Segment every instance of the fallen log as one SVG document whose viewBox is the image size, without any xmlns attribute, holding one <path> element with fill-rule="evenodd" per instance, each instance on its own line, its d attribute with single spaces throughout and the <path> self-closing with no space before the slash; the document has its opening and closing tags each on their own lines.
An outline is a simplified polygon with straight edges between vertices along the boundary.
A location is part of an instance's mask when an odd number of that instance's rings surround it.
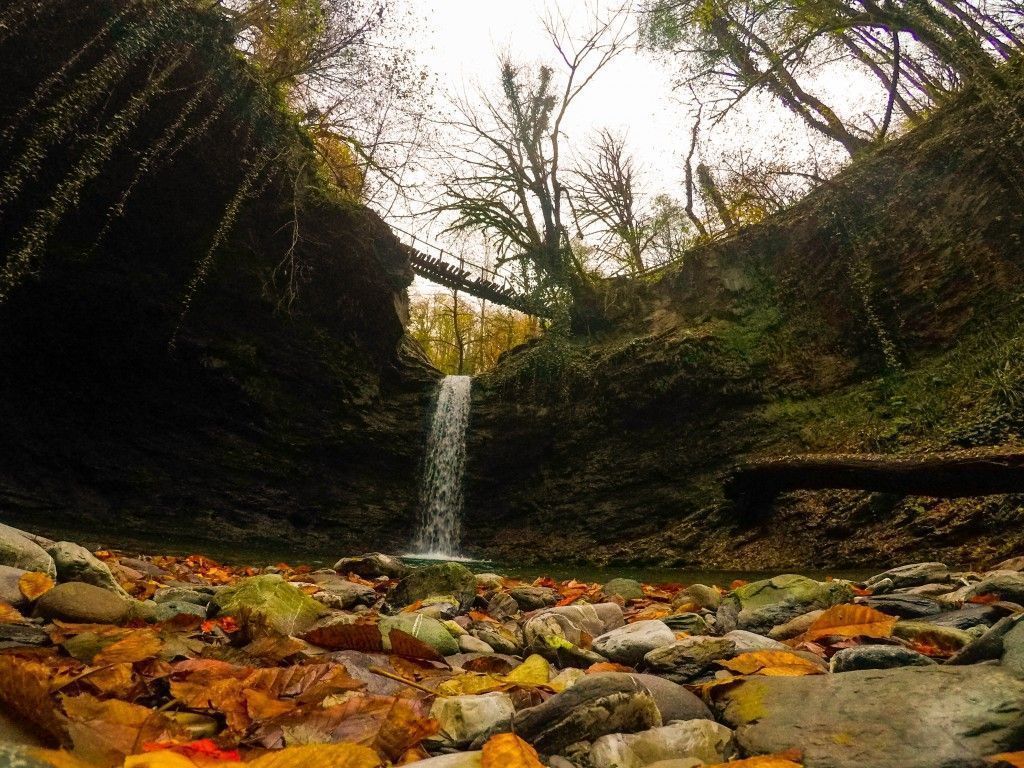
<svg viewBox="0 0 1024 768">
<path fill-rule="evenodd" d="M 944 498 L 955 498 L 1024 492 L 1024 449 L 983 449 L 899 456 L 879 454 L 811 454 L 752 459 L 738 464 L 727 473 L 723 483 L 725 495 L 739 506 L 749 508 L 772 502 L 780 493 L 797 490 L 847 489 Z"/>
</svg>

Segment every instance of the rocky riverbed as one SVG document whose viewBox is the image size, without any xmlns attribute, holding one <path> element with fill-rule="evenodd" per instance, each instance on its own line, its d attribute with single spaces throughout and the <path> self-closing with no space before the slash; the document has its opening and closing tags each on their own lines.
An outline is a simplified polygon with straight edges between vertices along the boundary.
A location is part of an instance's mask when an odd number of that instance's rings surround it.
<svg viewBox="0 0 1024 768">
<path fill-rule="evenodd" d="M 380 553 L 340 559 L 332 570 L 298 566 L 228 567 L 202 557 L 130 556 L 46 539 L 0 525 L 0 741 L 0 764 L 23 766 L 126 766 L 130 768 L 191 768 L 195 766 L 377 766 L 411 764 L 428 768 L 655 768 L 720 765 L 827 768 L 1024 765 L 1024 557 L 985 573 L 961 572 L 936 562 L 903 565 L 859 582 L 788 574 L 749 583 L 652 585 L 619 578 L 604 584 L 474 574 L 457 562 L 413 567 Z"/>
</svg>

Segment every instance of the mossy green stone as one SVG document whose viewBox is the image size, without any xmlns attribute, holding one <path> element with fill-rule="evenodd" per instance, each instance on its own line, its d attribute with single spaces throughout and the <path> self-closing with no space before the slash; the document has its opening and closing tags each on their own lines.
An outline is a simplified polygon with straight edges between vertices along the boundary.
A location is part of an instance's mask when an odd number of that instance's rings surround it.
<svg viewBox="0 0 1024 768">
<path fill-rule="evenodd" d="M 606 583 L 602 589 L 605 595 L 612 596 L 617 596 L 625 600 L 638 599 L 642 599 L 644 596 L 642 585 L 638 582 L 632 579 L 622 578 L 615 578 Z"/>
<path fill-rule="evenodd" d="M 462 608 L 467 608 L 476 597 L 476 580 L 474 574 L 463 565 L 453 562 L 446 562 L 431 565 L 416 569 L 398 583 L 389 595 L 387 602 L 391 609 L 396 610 L 419 601 L 426 601 L 430 598 L 439 597 L 449 597 Z"/>
<path fill-rule="evenodd" d="M 803 576 L 792 574 L 784 574 L 773 578 L 750 583 L 734 590 L 731 596 L 737 601 L 742 610 L 755 610 L 778 603 L 787 602 L 824 607 L 844 602 L 852 597 L 852 592 L 847 585 L 836 582 L 819 582 Z"/>
<path fill-rule="evenodd" d="M 285 635 L 292 635 L 303 632 L 329 611 L 324 606 L 306 595 L 276 574 L 267 574 L 246 579 L 233 586 L 219 591 L 211 601 L 219 610 L 220 614 L 233 616 L 246 625 L 250 631 L 268 630 Z"/>
<path fill-rule="evenodd" d="M 442 655 L 446 656 L 459 653 L 459 647 L 457 641 L 442 622 L 427 616 L 416 613 L 408 613 L 382 619 L 378 625 L 387 646 L 390 632 L 395 629 L 405 632 L 431 647 Z"/>
</svg>

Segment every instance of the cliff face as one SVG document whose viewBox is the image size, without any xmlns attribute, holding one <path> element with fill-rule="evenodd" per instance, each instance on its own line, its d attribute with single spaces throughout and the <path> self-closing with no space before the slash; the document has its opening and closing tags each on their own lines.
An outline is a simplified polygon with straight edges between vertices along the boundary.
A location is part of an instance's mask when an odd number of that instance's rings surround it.
<svg viewBox="0 0 1024 768">
<path fill-rule="evenodd" d="M 856 163 L 794 208 L 727 240 L 696 250 L 682 268 L 649 286 L 606 285 L 617 328 L 603 337 L 541 344 L 517 351 L 476 387 L 469 451 L 468 526 L 481 551 L 497 556 L 728 567 L 857 566 L 913 557 L 940 557 L 965 564 L 994 560 L 1024 545 L 1022 499 L 1011 497 L 950 501 L 843 492 L 791 493 L 756 519 L 738 517 L 721 498 L 720 473 L 740 457 L 834 451 L 902 452 L 979 445 L 1018 445 L 1024 442 L 1024 372 L 1019 285 L 1024 277 L 1021 143 L 1017 140 L 1024 115 L 1018 71 L 1007 71 L 1005 87 L 967 94 L 908 134 Z"/>
<path fill-rule="evenodd" d="M 435 374 L 402 349 L 407 289 L 413 277 L 397 241 L 377 215 L 313 187 L 304 190 L 297 220 L 294 165 L 278 160 L 283 154 L 309 152 L 303 137 L 246 71 L 214 17 L 191 17 L 185 38 L 165 41 L 176 63 L 172 73 L 54 230 L 29 275 L 0 306 L 0 421 L 5 427 L 0 462 L 0 518 L 44 532 L 63 530 L 109 543 L 138 539 L 199 547 L 266 546 L 282 552 L 298 541 L 305 552 L 362 550 L 367 544 L 401 550 L 409 540 L 423 423 Z M 48 103 L 87 92 L 82 84 L 137 27 L 116 28 L 107 43 L 85 44 L 123 9 L 146 9 L 146 3 L 94 2 L 42 15 L 0 48 L 0 70 L 6 75 L 0 125 L 15 132 L 0 147 L 0 168 L 12 168 L 49 124 Z M 165 63 L 158 45 L 110 81 L 108 94 L 79 117 L 66 137 L 47 143 L 44 172 L 28 180 L 0 223 L 0 254 L 10 266 L 24 241 L 24 233 L 64 181 L 82 170 L 81 158 Z M 40 88 L 66 62 L 73 62 L 53 96 L 25 114 Z M 256 179 L 233 221 L 229 212 L 248 178 Z M 119 216 L 109 214 L 128 187 L 134 189 Z M 161 141 L 175 150 L 152 158 Z M 284 287 L 293 277 L 299 289 L 293 298 Z M 297 232 L 292 262 L 284 262 Z"/>
</svg>

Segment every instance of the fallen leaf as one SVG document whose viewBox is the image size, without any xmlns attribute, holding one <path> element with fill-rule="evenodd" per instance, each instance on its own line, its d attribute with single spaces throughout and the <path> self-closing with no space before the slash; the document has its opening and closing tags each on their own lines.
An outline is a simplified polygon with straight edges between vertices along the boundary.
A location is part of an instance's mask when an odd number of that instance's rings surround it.
<svg viewBox="0 0 1024 768">
<path fill-rule="evenodd" d="M 612 672 L 634 673 L 636 671 L 632 667 L 612 662 L 599 662 L 593 664 L 585 670 L 587 674 L 594 674 Z"/>
<path fill-rule="evenodd" d="M 549 662 L 538 654 L 533 654 L 525 659 L 523 663 L 504 676 L 505 681 L 520 684 L 545 685 L 549 682 L 551 675 L 551 667 Z"/>
<path fill-rule="evenodd" d="M 1024 768 L 1024 752 L 1014 752 L 1012 753 L 1002 753 L 985 758 L 986 762 L 999 766 L 1009 766 L 1012 768 Z"/>
<path fill-rule="evenodd" d="M 237 750 L 223 750 L 211 739 L 201 739 L 195 741 L 182 744 L 171 742 L 148 743 L 142 746 L 145 752 L 170 751 L 192 758 L 203 757 L 223 761 L 241 761 L 241 756 Z"/>
<path fill-rule="evenodd" d="M 62 704 L 68 719 L 68 728 L 74 747 L 75 754 L 88 761 L 103 765 L 119 764 L 126 756 L 140 752 L 144 743 L 175 739 L 185 734 L 175 723 L 158 711 L 146 707 L 117 700 L 101 700 L 86 693 L 72 697 L 63 697 Z"/>
<path fill-rule="evenodd" d="M 122 639 L 112 643 L 96 654 L 92 661 L 93 665 L 100 666 L 123 663 L 133 663 L 156 657 L 161 651 L 162 643 L 155 631 L 148 629 L 133 630 Z"/>
<path fill-rule="evenodd" d="M 731 659 L 717 662 L 722 666 L 736 673 L 746 675 L 756 674 L 767 676 L 798 676 L 824 673 L 823 667 L 803 657 L 787 651 L 755 651 L 741 654 Z"/>
<path fill-rule="evenodd" d="M 395 699 L 393 704 L 381 726 L 373 745 L 376 750 L 392 761 L 400 759 L 407 751 L 418 746 L 424 739 L 437 733 L 440 727 L 438 721 L 429 717 L 429 709 L 423 700 L 400 698 Z"/>
<path fill-rule="evenodd" d="M 392 654 L 406 657 L 446 663 L 444 656 L 433 648 L 417 638 L 399 629 L 391 629 L 388 636 Z"/>
<path fill-rule="evenodd" d="M 526 742 L 514 734 L 506 733 L 493 736 L 483 745 L 482 764 L 483 768 L 544 768 L 535 749 Z"/>
<path fill-rule="evenodd" d="M 705 768 L 802 768 L 801 758 L 803 754 L 798 750 L 788 750 L 788 751 L 771 755 L 765 755 L 705 766 Z"/>
<path fill-rule="evenodd" d="M 292 747 L 264 755 L 246 764 L 246 768 L 379 768 L 383 764 L 376 752 L 369 748 L 351 743 L 330 745 L 313 745 Z"/>
<path fill-rule="evenodd" d="M 891 636 L 893 629 L 898 621 L 898 617 L 888 615 L 865 605 L 841 604 L 828 609 L 814 621 L 805 634 L 794 640 L 801 642 L 811 642 L 825 636 L 844 636 L 849 637 L 858 636 L 882 638 Z"/>
<path fill-rule="evenodd" d="M 68 740 L 65 719 L 50 694 L 62 681 L 55 681 L 52 669 L 40 662 L 11 655 L 0 656 L 0 701 L 8 711 L 14 712 L 54 744 L 67 744 Z"/>
<path fill-rule="evenodd" d="M 18 585 L 19 590 L 24 597 L 31 602 L 33 602 L 54 587 L 54 582 L 47 574 L 40 572 L 29 572 L 24 574 L 19 578 Z"/>
<path fill-rule="evenodd" d="M 332 651 L 345 650 L 353 650 L 368 653 L 377 653 L 384 652 L 384 643 L 380 632 L 374 624 L 336 624 L 327 627 L 315 628 L 303 635 L 301 639 L 318 646 Z"/>
<path fill-rule="evenodd" d="M 19 611 L 7 603 L 0 601 L 0 624 L 21 624 L 25 623 L 25 619 Z"/>
</svg>

